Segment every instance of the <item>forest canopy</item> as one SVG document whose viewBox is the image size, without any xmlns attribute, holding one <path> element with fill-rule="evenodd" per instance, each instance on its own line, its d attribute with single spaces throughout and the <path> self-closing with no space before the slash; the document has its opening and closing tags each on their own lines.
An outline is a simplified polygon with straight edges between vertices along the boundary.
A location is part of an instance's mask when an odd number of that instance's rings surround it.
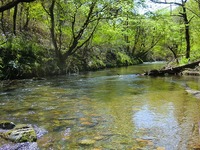
<svg viewBox="0 0 200 150">
<path fill-rule="evenodd" d="M 0 79 L 25 78 L 29 78 L 35 76 L 45 76 L 70 73 L 78 73 L 79 71 L 94 70 L 109 67 L 115 67 L 126 66 L 141 63 L 145 61 L 155 61 L 160 60 L 171 61 L 175 61 L 180 64 L 199 59 L 200 55 L 199 51 L 200 17 L 200 0 L 190 0 L 172 1 L 168 2 L 164 0 L 149 0 L 158 5 L 165 4 L 176 6 L 174 9 L 166 8 L 150 11 L 141 14 L 140 10 L 144 8 L 148 10 L 148 6 L 145 0 L 140 1 L 128 0 L 90 0 L 18 0 L 0 0 L 0 6 L 0 73 Z"/>
</svg>

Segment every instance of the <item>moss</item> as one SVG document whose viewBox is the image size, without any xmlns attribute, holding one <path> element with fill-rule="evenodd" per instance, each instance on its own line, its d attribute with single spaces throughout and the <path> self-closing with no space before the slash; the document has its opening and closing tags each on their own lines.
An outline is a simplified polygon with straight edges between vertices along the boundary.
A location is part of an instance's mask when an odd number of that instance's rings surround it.
<svg viewBox="0 0 200 150">
<path fill-rule="evenodd" d="M 28 132 L 24 132 L 23 136 L 22 136 L 20 140 L 19 138 L 19 142 L 35 142 L 37 140 L 36 135 L 34 130 L 32 130 Z"/>
<path fill-rule="evenodd" d="M 14 129 L 10 130 L 5 133 L 4 132 L 3 138 L 4 138 L 11 141 L 18 143 L 25 142 L 34 142 L 38 139 L 37 138 L 36 134 L 34 130 L 31 126 L 27 125 L 20 124 L 22 125 L 17 125 Z"/>
</svg>

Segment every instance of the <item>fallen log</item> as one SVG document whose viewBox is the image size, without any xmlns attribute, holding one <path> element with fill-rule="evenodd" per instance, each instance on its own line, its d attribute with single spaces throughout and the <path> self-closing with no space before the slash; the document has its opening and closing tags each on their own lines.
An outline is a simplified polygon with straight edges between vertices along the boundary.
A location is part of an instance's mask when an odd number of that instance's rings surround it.
<svg viewBox="0 0 200 150">
<path fill-rule="evenodd" d="M 157 69 L 151 70 L 149 71 L 144 73 L 143 75 L 154 76 L 158 76 L 173 75 L 178 75 L 182 74 L 183 71 L 189 68 L 193 69 L 198 66 L 200 65 L 200 61 L 197 61 L 195 62 L 181 66 L 168 68 L 167 69 L 155 70 Z"/>
</svg>

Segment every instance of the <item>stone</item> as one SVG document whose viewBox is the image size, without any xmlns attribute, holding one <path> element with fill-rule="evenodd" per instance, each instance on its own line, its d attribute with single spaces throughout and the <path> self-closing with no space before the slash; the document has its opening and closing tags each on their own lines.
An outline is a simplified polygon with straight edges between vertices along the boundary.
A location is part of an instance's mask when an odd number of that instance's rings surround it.
<svg viewBox="0 0 200 150">
<path fill-rule="evenodd" d="M 7 121 L 0 121 L 0 128 L 3 129 L 12 129 L 16 126 L 15 125 L 13 122 Z"/>
<path fill-rule="evenodd" d="M 200 91 L 191 89 L 192 88 L 187 87 L 186 90 L 187 93 L 191 94 L 198 99 L 200 99 Z"/>
<path fill-rule="evenodd" d="M 87 146 L 92 145 L 95 143 L 95 140 L 89 139 L 83 139 L 78 142 L 80 145 L 84 145 L 86 146 L 89 145 Z"/>
<path fill-rule="evenodd" d="M 165 150 L 165 147 L 157 147 L 157 149 L 155 150 Z"/>
<path fill-rule="evenodd" d="M 20 125 L 16 125 L 15 128 L 14 128 L 11 130 L 9 130 L 1 135 L 4 138 L 11 141 L 16 143 L 29 142 L 35 142 L 37 140 L 37 136 L 36 133 L 31 125 L 19 124 Z"/>
<path fill-rule="evenodd" d="M 37 139 L 41 138 L 43 136 L 48 133 L 48 131 L 41 127 L 39 127 L 35 125 L 33 125 L 33 128 L 37 136 Z"/>
<path fill-rule="evenodd" d="M 94 137 L 94 140 L 98 141 L 101 140 L 102 140 L 106 137 L 102 136 L 98 136 Z"/>
<path fill-rule="evenodd" d="M 38 144 L 35 142 L 26 142 L 24 143 L 9 144 L 6 144 L 1 147 L 0 146 L 0 150 L 39 150 Z"/>
</svg>

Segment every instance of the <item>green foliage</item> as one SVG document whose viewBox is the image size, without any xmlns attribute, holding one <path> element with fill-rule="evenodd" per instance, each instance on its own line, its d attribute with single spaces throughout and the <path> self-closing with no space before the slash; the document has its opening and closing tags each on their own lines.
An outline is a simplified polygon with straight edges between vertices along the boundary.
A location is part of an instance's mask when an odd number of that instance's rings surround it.
<svg viewBox="0 0 200 150">
<path fill-rule="evenodd" d="M 95 70 L 103 68 L 107 67 L 105 66 L 107 65 L 103 62 L 104 61 L 97 58 L 97 57 L 93 57 L 89 63 L 88 64 L 88 70 Z"/>
<path fill-rule="evenodd" d="M 130 56 L 129 56 L 126 54 L 122 52 L 117 52 L 117 65 L 120 66 L 125 66 L 132 65 L 133 64 L 131 59 Z"/>
<path fill-rule="evenodd" d="M 194 51 L 192 51 L 190 60 L 192 61 L 199 60 L 200 58 L 200 52 L 199 54 L 200 49 L 200 45 L 197 41 L 197 43 L 194 43 L 192 46 L 192 50 Z"/>
<path fill-rule="evenodd" d="M 29 16 L 30 18 L 34 18 L 34 20 L 45 22 L 46 22 L 46 19 L 44 19 L 48 17 L 45 16 L 45 12 L 42 7 L 40 3 L 36 2 L 35 2 L 31 4 L 26 4 L 26 7 L 30 9 L 29 12 Z"/>
<path fill-rule="evenodd" d="M 29 41 L 24 38 L 20 37 L 12 37 L 10 38 L 9 38 L 8 42 L 1 47 L 2 50 L 0 54 L 1 56 L 1 60 L 2 64 L 1 67 L 1 71 L 5 78 L 21 78 L 21 76 L 32 76 L 37 74 L 37 70 L 40 66 L 42 57 L 41 46 L 38 45 L 34 42 Z"/>
<path fill-rule="evenodd" d="M 189 63 L 190 59 L 188 59 L 184 57 L 182 57 L 179 62 L 179 65 L 185 65 Z"/>
<path fill-rule="evenodd" d="M 123 37 L 120 27 L 120 26 L 116 28 L 115 26 L 108 24 L 110 23 L 103 22 L 98 28 L 98 29 L 93 39 L 93 44 L 97 45 L 108 46 L 119 46 L 117 45 L 122 44 L 122 40 L 121 40 Z"/>
</svg>

